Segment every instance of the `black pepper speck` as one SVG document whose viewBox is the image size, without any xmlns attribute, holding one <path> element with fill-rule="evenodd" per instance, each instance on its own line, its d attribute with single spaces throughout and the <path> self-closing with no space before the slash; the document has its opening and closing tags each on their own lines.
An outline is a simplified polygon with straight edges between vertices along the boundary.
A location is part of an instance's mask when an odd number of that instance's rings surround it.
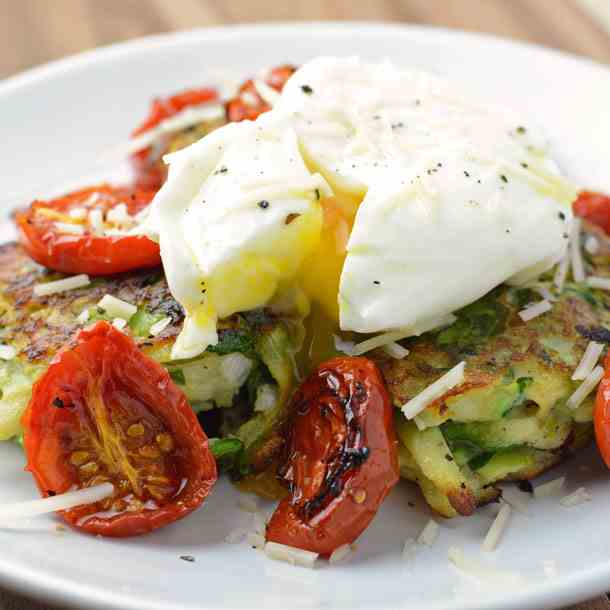
<svg viewBox="0 0 610 610">
<path fill-rule="evenodd" d="M 269 206 L 270 205 L 268 201 L 266 200 L 262 200 L 257 203 L 257 204 L 259 208 L 263 209 L 267 209 Z"/>
</svg>

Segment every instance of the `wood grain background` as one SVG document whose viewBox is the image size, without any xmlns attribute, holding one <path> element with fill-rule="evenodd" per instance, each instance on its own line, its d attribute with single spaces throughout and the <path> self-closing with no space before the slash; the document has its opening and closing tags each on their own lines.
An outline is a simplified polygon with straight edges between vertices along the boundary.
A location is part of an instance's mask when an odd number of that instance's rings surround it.
<svg viewBox="0 0 610 610">
<path fill-rule="evenodd" d="M 408 23 L 429 24 L 491 33 L 541 44 L 583 55 L 610 65 L 610 0 L 297 0 L 293 1 L 249 0 L 0 0 L 0 79 L 41 63 L 95 47 L 150 34 L 188 28 L 259 21 L 304 20 L 382 20 Z M 0 610 L 46 610 L 50 605 L 29 601 L 19 596 L 0 591 Z M 610 610 L 609 597 L 605 596 L 575 607 L 570 610 Z"/>
</svg>

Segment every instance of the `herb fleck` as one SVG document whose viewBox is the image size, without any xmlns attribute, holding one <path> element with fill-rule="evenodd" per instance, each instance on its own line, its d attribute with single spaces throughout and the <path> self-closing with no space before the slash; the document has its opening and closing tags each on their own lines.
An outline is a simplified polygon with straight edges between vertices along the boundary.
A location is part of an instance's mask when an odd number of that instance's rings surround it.
<svg viewBox="0 0 610 610">
<path fill-rule="evenodd" d="M 380 285 L 381 283 L 380 281 L 376 280 L 375 280 L 372 282 L 376 285 Z"/>
<path fill-rule="evenodd" d="M 525 134 L 527 130 L 526 129 L 524 126 L 518 126 L 516 129 L 516 133 L 520 134 L 521 135 Z"/>
<path fill-rule="evenodd" d="M 500 178 L 503 182 L 508 183 L 508 179 L 506 175 L 502 174 L 501 173 Z"/>
<path fill-rule="evenodd" d="M 564 213 L 560 211 L 558 214 L 560 220 L 565 221 L 566 217 Z"/>
<path fill-rule="evenodd" d="M 302 85 L 301 88 L 304 93 L 308 95 L 311 95 L 313 92 L 313 90 L 309 85 L 305 84 L 306 85 Z"/>
</svg>

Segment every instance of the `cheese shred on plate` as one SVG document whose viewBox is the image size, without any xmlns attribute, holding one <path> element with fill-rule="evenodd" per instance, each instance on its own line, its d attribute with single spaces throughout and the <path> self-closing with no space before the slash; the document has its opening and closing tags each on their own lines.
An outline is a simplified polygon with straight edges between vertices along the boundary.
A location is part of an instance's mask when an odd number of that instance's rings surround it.
<svg viewBox="0 0 610 610">
<path fill-rule="evenodd" d="M 486 535 L 482 545 L 482 550 L 488 552 L 495 550 L 503 533 L 507 526 L 511 515 L 512 509 L 506 502 L 501 507 L 499 512 Z"/>
<path fill-rule="evenodd" d="M 267 556 L 272 559 L 286 562 L 292 565 L 313 568 L 319 554 L 274 542 L 267 542 L 264 547 L 264 551 Z"/>
<path fill-rule="evenodd" d="M 567 507 L 571 507 L 579 505 L 592 500 L 592 497 L 589 491 L 584 487 L 580 487 L 570 494 L 564 497 L 559 501 L 562 506 Z"/>
<path fill-rule="evenodd" d="M 440 398 L 449 391 L 460 384 L 464 381 L 464 372 L 466 363 L 463 360 L 435 382 L 429 386 L 419 394 L 410 400 L 401 407 L 403 413 L 408 420 L 413 419 L 427 407 Z"/>
<path fill-rule="evenodd" d="M 87 286 L 90 284 L 89 276 L 85 274 L 81 274 L 50 282 L 35 285 L 33 288 L 33 294 L 38 297 L 48 296 L 54 294 L 63 292 Z"/>
<path fill-rule="evenodd" d="M 107 483 L 102 484 L 91 487 L 68 492 L 54 496 L 0 506 L 0 522 L 26 518 L 44 514 L 68 509 L 76 506 L 85 505 L 97 502 L 111 496 L 114 492 L 113 484 Z"/>
<path fill-rule="evenodd" d="M 417 542 L 420 544 L 428 546 L 432 546 L 438 537 L 440 529 L 440 527 L 437 522 L 432 519 L 430 519 L 425 526 L 418 537 Z"/>
</svg>

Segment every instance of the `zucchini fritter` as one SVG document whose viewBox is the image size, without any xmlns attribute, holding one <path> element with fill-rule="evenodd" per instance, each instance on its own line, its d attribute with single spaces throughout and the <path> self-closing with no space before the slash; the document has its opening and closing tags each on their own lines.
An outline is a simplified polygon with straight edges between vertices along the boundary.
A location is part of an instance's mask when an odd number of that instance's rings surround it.
<svg viewBox="0 0 610 610">
<path fill-rule="evenodd" d="M 294 385 L 293 355 L 302 339 L 299 321 L 278 318 L 265 311 L 255 311 L 225 319 L 219 325 L 219 343 L 197 358 L 187 361 L 171 361 L 171 348 L 182 326 L 183 310 L 170 293 L 161 269 L 126 273 L 110 277 L 96 278 L 86 287 L 42 297 L 34 296 L 34 285 L 63 277 L 34 263 L 20 246 L 12 243 L 0 245 L 0 342 L 14 346 L 18 355 L 10 360 L 0 360 L 0 439 L 7 439 L 20 433 L 20 417 L 31 395 L 32 385 L 44 372 L 55 354 L 71 341 L 80 328 L 99 319 L 110 319 L 107 313 L 97 305 L 104 295 L 109 294 L 137 306 L 137 312 L 130 320 L 126 330 L 147 355 L 162 363 L 185 392 L 195 411 L 201 412 L 222 406 L 219 428 L 221 435 L 235 436 L 242 441 L 245 450 L 240 467 L 254 465 L 264 467 L 272 457 L 268 447 L 277 445 L 275 432 L 284 415 L 283 408 L 289 391 Z M 253 411 L 258 390 L 264 384 L 275 388 L 277 399 L 275 406 L 260 414 Z M 157 337 L 150 334 L 151 325 L 168 317 L 169 323 Z M 79 316 L 87 310 L 86 320 Z"/>
<path fill-rule="evenodd" d="M 497 498 L 502 492 L 492 484 L 502 480 L 531 479 L 560 461 L 591 438 L 594 395 L 589 396 L 575 411 L 566 407 L 566 401 L 580 383 L 570 379 L 590 339 L 608 337 L 610 325 L 610 299 L 607 293 L 568 282 L 551 311 L 526 323 L 517 314 L 528 303 L 542 299 L 531 289 L 500 286 L 478 301 L 457 312 L 457 320 L 451 327 L 403 342 L 411 353 L 403 360 L 395 360 L 380 352 L 375 355 L 397 408 L 419 393 L 460 361 L 466 361 L 465 382 L 427 408 L 413 421 L 407 422 L 401 413 L 397 415 L 397 429 L 401 444 L 401 470 L 404 477 L 417 482 L 430 505 L 443 516 L 470 515 L 478 505 Z M 609 275 L 607 260 L 588 261 L 595 275 Z"/>
</svg>

